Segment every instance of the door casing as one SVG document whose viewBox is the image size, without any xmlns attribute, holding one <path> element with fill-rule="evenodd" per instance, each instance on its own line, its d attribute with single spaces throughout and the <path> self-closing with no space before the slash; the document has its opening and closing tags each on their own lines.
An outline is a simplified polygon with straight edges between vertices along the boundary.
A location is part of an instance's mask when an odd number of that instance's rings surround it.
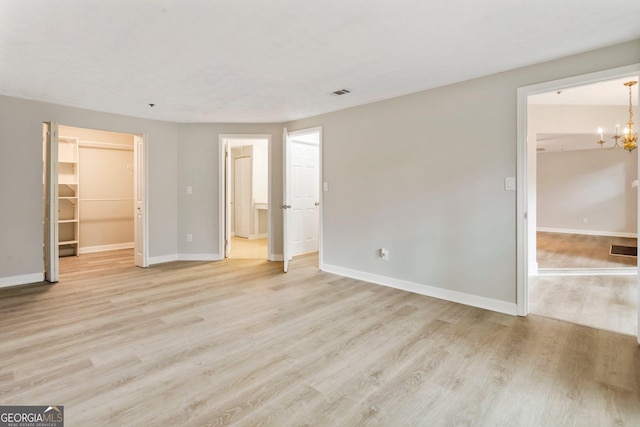
<svg viewBox="0 0 640 427">
<path fill-rule="evenodd" d="M 517 88 L 517 188 L 516 200 L 517 206 L 516 233 L 517 245 L 516 258 L 517 266 L 516 291 L 517 315 L 522 316 L 528 315 L 529 309 L 528 295 L 529 291 L 529 242 L 531 233 L 535 233 L 535 227 L 536 221 L 535 212 L 529 212 L 529 199 L 534 196 L 529 176 L 531 167 L 530 157 L 535 155 L 535 142 L 529 144 L 527 140 L 527 120 L 528 108 L 527 97 L 531 95 L 604 81 L 623 77 L 634 74 L 640 74 L 640 63 L 627 66 L 526 86 Z M 640 344 L 640 280 L 639 283 L 637 319 L 638 325 L 638 341 Z M 639 197 L 638 215 L 639 214 L 638 222 L 640 226 L 640 199 Z M 636 150 L 635 155 L 640 156 L 640 150 Z M 640 264 L 637 270 L 640 274 Z"/>
<path fill-rule="evenodd" d="M 44 122 L 48 129 L 45 153 L 44 176 L 45 187 L 44 192 L 45 205 L 44 224 L 44 277 L 46 281 L 57 282 L 59 277 L 58 226 L 58 158 L 57 154 L 58 132 L 58 124 L 54 122 Z M 135 243 L 134 256 L 135 265 L 142 267 L 148 267 L 148 216 L 147 201 L 148 187 L 147 170 L 148 158 L 146 146 L 146 134 L 134 134 L 134 196 L 135 200 L 134 209 L 134 239 Z"/>
<path fill-rule="evenodd" d="M 268 207 L 267 209 L 268 261 L 275 261 L 273 253 L 272 224 L 272 214 L 271 216 L 273 202 L 272 197 L 272 149 L 271 134 L 219 134 L 218 139 L 218 204 L 219 210 L 218 233 L 219 237 L 218 242 L 218 260 L 224 260 L 229 254 L 230 244 L 230 221 L 229 217 L 230 213 L 228 199 L 226 195 L 230 190 L 228 184 L 230 179 L 229 174 L 230 153 L 229 152 L 229 142 L 235 140 L 262 139 L 267 141 L 268 151 Z"/>
</svg>

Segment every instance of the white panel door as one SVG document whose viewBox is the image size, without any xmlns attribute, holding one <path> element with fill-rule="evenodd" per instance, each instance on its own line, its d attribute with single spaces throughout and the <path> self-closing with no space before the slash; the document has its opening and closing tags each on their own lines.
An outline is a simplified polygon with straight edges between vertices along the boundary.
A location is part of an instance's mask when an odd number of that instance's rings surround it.
<svg viewBox="0 0 640 427">
<path fill-rule="evenodd" d="M 248 237 L 251 233 L 251 223 L 252 217 L 251 213 L 252 205 L 252 160 L 248 157 L 241 157 L 234 160 L 234 202 L 235 218 L 234 222 L 235 230 L 235 234 L 240 237 Z"/>
<path fill-rule="evenodd" d="M 136 266 L 143 267 L 148 267 L 146 233 L 147 226 L 146 213 L 146 186 L 145 143 L 145 139 L 144 135 L 134 135 L 134 232 L 134 261 Z"/>
<path fill-rule="evenodd" d="M 291 256 L 318 251 L 318 223 L 319 189 L 319 145 L 311 143 L 292 141 L 291 146 L 291 171 L 292 175 L 291 215 Z"/>
<path fill-rule="evenodd" d="M 290 240 L 289 221 L 289 216 L 291 196 L 291 188 L 290 181 L 291 177 L 290 168 L 290 162 L 291 142 L 288 136 L 288 132 L 286 128 L 284 128 L 283 133 L 283 203 L 281 207 L 283 210 L 283 257 L 284 263 L 283 267 L 285 274 L 288 270 L 289 262 L 291 258 L 290 249 L 291 251 Z"/>
<path fill-rule="evenodd" d="M 225 237 L 224 254 L 225 258 L 229 258 L 231 251 L 231 241 L 232 221 L 231 217 L 232 213 L 231 207 L 233 203 L 231 189 L 231 160 L 230 146 L 228 142 L 225 142 L 224 148 L 225 162 L 225 204 Z"/>
<path fill-rule="evenodd" d="M 52 283 L 58 282 L 59 278 L 58 213 L 58 125 L 54 122 L 44 124 L 44 184 L 44 202 L 45 206 L 44 213 L 44 240 L 45 280 Z"/>
</svg>

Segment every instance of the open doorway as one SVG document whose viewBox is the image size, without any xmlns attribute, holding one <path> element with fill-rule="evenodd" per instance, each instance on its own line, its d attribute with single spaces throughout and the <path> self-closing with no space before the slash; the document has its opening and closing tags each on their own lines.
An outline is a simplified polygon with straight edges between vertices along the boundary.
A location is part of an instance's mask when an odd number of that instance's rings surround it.
<svg viewBox="0 0 640 427">
<path fill-rule="evenodd" d="M 320 190 L 321 174 L 321 154 L 322 132 L 321 127 L 317 127 L 288 133 L 285 128 L 283 137 L 285 146 L 284 153 L 284 198 L 285 202 L 283 206 L 284 250 L 284 271 L 288 271 L 289 263 L 296 256 L 315 256 L 319 266 L 321 262 L 321 200 L 322 194 Z"/>
<path fill-rule="evenodd" d="M 270 219 L 269 190 L 270 186 L 269 159 L 270 135 L 220 135 L 220 143 L 224 164 L 221 170 L 221 181 L 223 185 L 223 214 L 221 220 L 224 258 L 239 259 L 270 259 Z"/>
<path fill-rule="evenodd" d="M 63 274 L 69 269 L 74 269 L 85 261 L 98 265 L 102 256 L 122 264 L 146 266 L 146 240 L 144 158 L 144 137 L 140 135 L 126 134 L 45 123 L 43 127 L 45 154 L 45 198 L 45 276 L 49 282 L 57 282 L 59 273 Z"/>
<path fill-rule="evenodd" d="M 519 89 L 519 102 L 526 103 L 526 160 L 526 176 L 526 193 L 519 195 L 528 224 L 524 233 L 522 220 L 519 229 L 519 249 L 526 247 L 526 260 L 519 260 L 520 273 L 525 263 L 528 270 L 526 281 L 527 294 L 518 296 L 519 314 L 535 314 L 611 331 L 633 335 L 638 335 L 638 271 L 636 258 L 617 254 L 614 248 L 621 246 L 637 249 L 638 211 L 637 179 L 638 175 L 638 151 L 628 152 L 620 147 L 608 149 L 615 144 L 616 123 L 626 123 L 629 118 L 628 90 L 624 83 L 637 80 L 636 72 L 615 70 L 597 75 L 579 77 L 559 82 L 529 88 L 525 100 Z M 633 94 L 633 115 L 637 114 L 637 90 Z M 600 126 L 605 129 L 601 137 L 596 130 Z M 602 139 L 604 148 L 597 142 Z"/>
</svg>

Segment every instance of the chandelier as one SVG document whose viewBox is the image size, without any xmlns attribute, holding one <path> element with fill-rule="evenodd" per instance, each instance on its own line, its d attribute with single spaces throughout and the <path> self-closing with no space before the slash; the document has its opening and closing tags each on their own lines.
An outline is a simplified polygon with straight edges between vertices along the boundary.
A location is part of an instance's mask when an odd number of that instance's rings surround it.
<svg viewBox="0 0 640 427">
<path fill-rule="evenodd" d="M 598 142 L 603 149 L 613 149 L 618 146 L 630 152 L 637 148 L 638 134 L 633 132 L 633 127 L 634 123 L 632 119 L 633 115 L 632 104 L 632 87 L 639 82 L 635 81 L 630 81 L 623 84 L 629 88 L 629 120 L 626 127 L 622 130 L 624 134 L 620 135 L 620 125 L 618 122 L 615 127 L 615 133 L 612 138 L 616 142 L 610 147 L 605 147 L 604 144 L 603 128 L 599 126 L 598 131 L 600 139 Z"/>
</svg>

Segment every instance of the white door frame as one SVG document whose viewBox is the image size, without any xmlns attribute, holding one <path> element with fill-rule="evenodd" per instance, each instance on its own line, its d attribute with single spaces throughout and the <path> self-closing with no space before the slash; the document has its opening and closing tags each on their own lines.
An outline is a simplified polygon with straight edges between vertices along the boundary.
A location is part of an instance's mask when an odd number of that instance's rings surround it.
<svg viewBox="0 0 640 427">
<path fill-rule="evenodd" d="M 149 266 L 148 257 L 148 213 L 147 205 L 148 185 L 147 146 L 145 134 L 134 134 L 134 197 L 135 201 L 134 214 L 134 261 L 136 266 L 145 268 Z"/>
<path fill-rule="evenodd" d="M 59 257 L 58 202 L 58 124 L 55 122 L 46 122 L 43 124 L 46 128 L 45 142 L 44 171 L 45 192 L 44 197 L 45 204 L 44 217 L 44 279 L 51 283 L 56 283 L 59 279 Z"/>
<path fill-rule="evenodd" d="M 528 245 L 530 233 L 534 232 L 536 219 L 534 211 L 529 212 L 529 197 L 533 196 L 528 177 L 529 173 L 530 156 L 535 154 L 535 145 L 534 140 L 530 146 L 527 141 L 527 118 L 528 110 L 527 97 L 531 95 L 604 81 L 623 77 L 633 74 L 640 74 L 640 63 L 631 65 L 537 84 L 517 88 L 517 219 L 516 223 L 517 231 L 517 252 L 516 256 L 517 264 L 517 287 L 516 291 L 517 307 L 517 315 L 526 316 L 529 311 L 528 290 L 529 272 L 529 249 Z M 638 327 L 639 333 L 638 342 L 640 342 L 640 293 L 639 291 L 638 312 Z M 640 150 L 636 150 L 636 155 L 640 156 Z M 639 215 L 640 213 L 640 197 L 639 199 Z M 596 132 L 594 127 L 594 138 Z M 640 281 L 638 286 L 640 291 Z"/>
<path fill-rule="evenodd" d="M 317 126 L 315 127 L 307 128 L 290 132 L 285 129 L 285 133 L 288 139 L 290 140 L 300 136 L 317 133 L 319 137 L 318 149 L 319 165 L 318 195 L 319 199 L 318 226 L 318 262 L 319 266 L 323 265 L 323 189 L 323 130 L 322 126 Z M 284 159 L 283 170 L 283 182 L 285 178 L 284 170 L 291 167 L 290 163 L 291 159 L 289 156 Z M 283 200 L 284 204 L 288 204 L 286 201 L 290 199 L 289 195 L 283 194 Z M 283 141 L 283 147 L 287 142 L 288 141 Z M 287 244 L 286 243 L 283 238 L 283 245 Z M 286 189 L 286 184 L 282 186 Z"/>
<path fill-rule="evenodd" d="M 219 236 L 218 249 L 218 260 L 224 260 L 226 256 L 225 237 L 227 233 L 227 204 L 225 200 L 226 184 L 228 180 L 226 164 L 227 142 L 231 140 L 244 139 L 266 139 L 268 147 L 268 206 L 267 213 L 268 219 L 267 223 L 268 257 L 268 261 L 274 261 L 273 256 L 273 241 L 271 233 L 272 227 L 272 186 L 272 153 L 271 134 L 219 134 L 218 141 L 218 189 L 219 223 L 218 232 Z"/>
<path fill-rule="evenodd" d="M 47 209 L 53 211 L 45 215 L 44 233 L 45 277 L 47 281 L 57 282 L 59 269 L 58 246 L 58 227 L 57 223 L 58 201 L 58 169 L 57 146 L 53 157 L 49 153 L 45 160 L 47 164 L 45 171 L 45 182 L 55 185 L 55 189 L 45 189 L 45 197 L 52 197 Z M 143 223 L 141 233 L 142 242 L 138 241 L 138 233 L 134 229 L 134 260 L 136 250 L 141 249 L 141 256 L 137 257 L 142 264 L 135 263 L 140 267 L 148 267 L 148 211 L 147 207 L 148 189 L 148 159 L 147 140 L 145 134 L 132 134 L 134 138 L 134 173 L 136 177 L 134 181 L 134 191 L 137 205 L 134 209 L 141 207 Z M 45 122 L 51 129 L 55 129 L 56 141 L 58 136 L 58 124 L 54 122 Z M 138 170 L 137 164 L 143 165 L 143 171 Z M 136 212 L 134 212 L 134 225 L 136 222 Z M 140 249 L 139 243 L 143 243 Z M 51 254 L 55 252 L 55 257 Z"/>
<path fill-rule="evenodd" d="M 289 178 L 291 175 L 291 142 L 286 126 L 283 130 L 282 142 L 283 160 L 282 180 L 283 188 L 283 204 L 281 205 L 282 211 L 283 237 L 283 269 L 284 273 L 288 272 L 289 263 L 291 259 L 290 250 L 289 214 L 291 207 L 291 194 Z"/>
</svg>

